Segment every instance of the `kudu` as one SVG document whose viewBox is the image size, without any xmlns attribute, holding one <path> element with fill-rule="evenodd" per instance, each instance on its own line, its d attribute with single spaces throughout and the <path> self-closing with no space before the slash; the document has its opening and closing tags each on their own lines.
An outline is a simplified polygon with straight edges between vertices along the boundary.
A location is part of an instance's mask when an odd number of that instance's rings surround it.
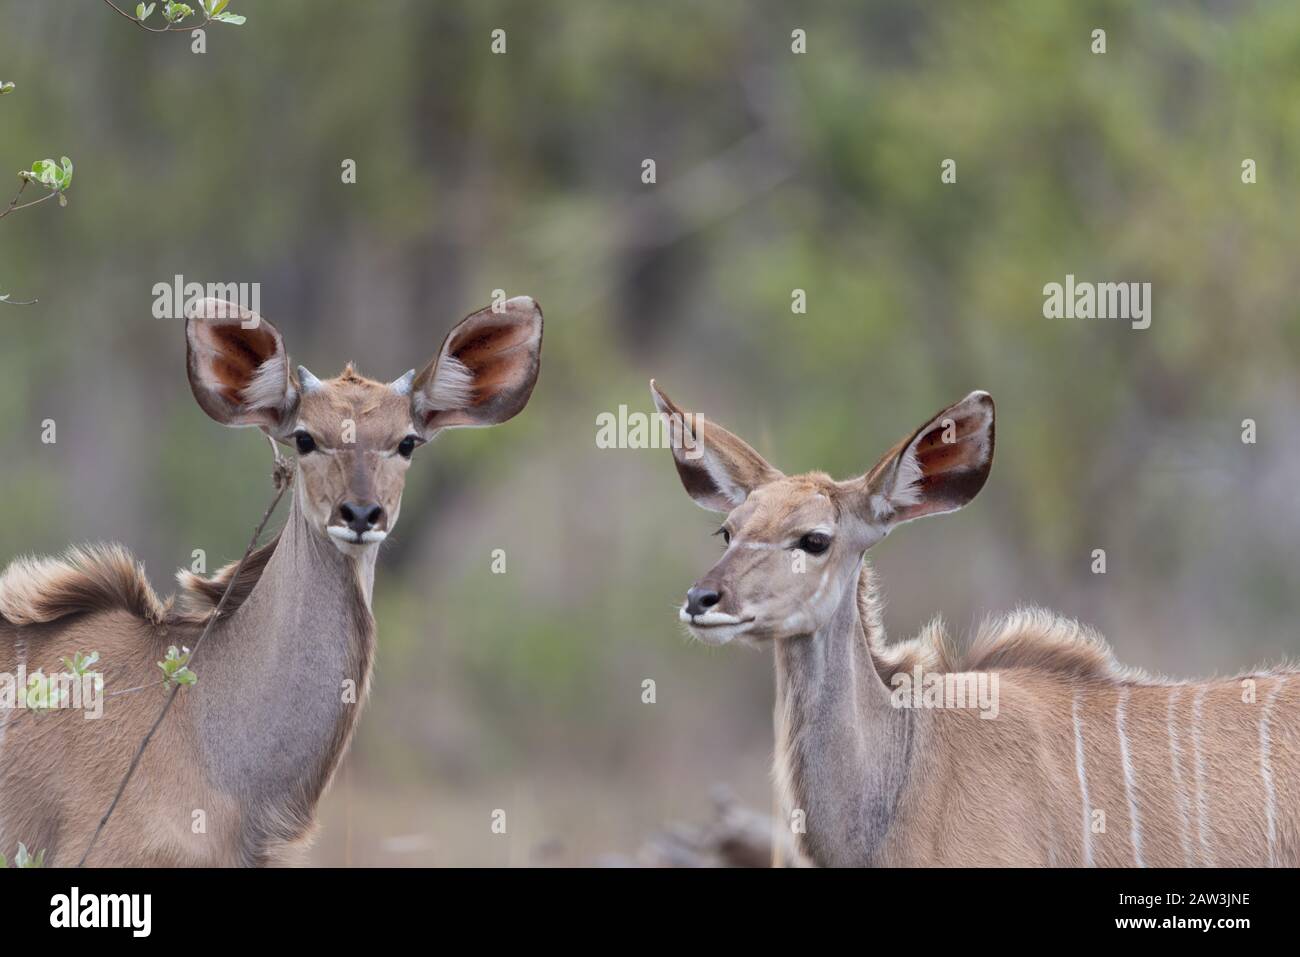
<svg viewBox="0 0 1300 957">
<path fill-rule="evenodd" d="M 450 331 L 434 359 L 417 375 L 414 370 L 387 384 L 361 377 L 350 364 L 337 378 L 321 381 L 300 365 L 293 373 L 281 335 L 270 323 L 239 307 L 211 298 L 189 309 L 186 324 L 188 377 L 194 396 L 206 414 L 226 426 L 255 426 L 295 451 L 288 519 L 275 539 L 253 552 L 193 665 L 199 681 L 183 691 L 153 741 L 87 863 L 102 865 L 255 865 L 293 861 L 310 841 L 317 804 L 345 752 L 367 694 L 376 640 L 371 598 L 377 548 L 398 520 L 405 477 L 413 453 L 443 429 L 494 425 L 510 419 L 526 405 L 538 374 L 543 314 L 531 299 L 519 297 L 473 314 Z M 61 658 L 97 650 L 106 698 L 99 721 L 70 712 L 41 714 L 0 707 L 0 849 L 11 855 L 18 841 L 45 851 L 47 864 L 76 864 L 162 701 L 159 663 L 170 645 L 193 647 L 233 575 L 233 564 L 207 579 L 182 570 L 180 601 L 159 601 L 137 562 L 119 545 L 74 549 L 61 559 L 17 559 L 0 578 L 0 672 L 60 672 Z"/>
<path fill-rule="evenodd" d="M 910 642 L 888 645 L 866 551 L 901 523 L 965 506 L 986 483 L 994 448 L 994 404 L 989 394 L 976 391 L 919 427 L 862 477 L 839 482 L 820 472 L 786 477 L 740 439 L 704 418 L 686 414 L 651 382 L 654 401 L 668 422 L 677 472 L 696 504 L 727 515 L 721 529 L 724 555 L 689 591 L 678 615 L 695 638 L 710 644 L 772 642 L 776 667 L 775 770 L 782 826 L 790 826 L 805 861 L 824 866 L 992 865 L 1119 866 L 1297 865 L 1300 855 L 1300 683 L 1294 670 L 1267 670 L 1209 682 L 1174 682 L 1119 665 L 1094 631 L 1040 609 L 1024 609 L 984 625 L 964 653 L 954 651 L 937 619 Z"/>
</svg>

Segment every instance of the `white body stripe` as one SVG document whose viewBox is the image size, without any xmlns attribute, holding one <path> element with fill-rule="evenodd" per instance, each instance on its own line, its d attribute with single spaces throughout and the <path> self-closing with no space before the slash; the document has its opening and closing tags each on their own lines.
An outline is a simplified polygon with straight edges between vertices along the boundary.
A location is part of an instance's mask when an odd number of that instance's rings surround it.
<svg viewBox="0 0 1300 957">
<path fill-rule="evenodd" d="M 1183 849 L 1185 865 L 1189 867 L 1195 864 L 1189 836 L 1189 803 L 1181 768 L 1182 758 L 1175 721 L 1175 707 L 1182 689 L 1176 686 L 1171 688 L 1168 700 L 1167 720 L 1173 787 L 1179 814 L 1179 837 Z"/>
<path fill-rule="evenodd" d="M 1286 677 L 1282 676 L 1276 680 L 1264 702 L 1259 724 L 1260 771 L 1265 794 L 1266 830 L 1269 854 L 1269 867 L 1276 867 L 1276 798 L 1270 759 L 1270 722 L 1272 705 L 1282 687 L 1286 681 Z"/>
<path fill-rule="evenodd" d="M 1078 692 L 1074 693 L 1072 704 L 1072 712 L 1075 742 L 1076 768 L 1079 782 L 1082 808 L 1083 846 L 1083 866 L 1089 867 L 1093 866 L 1089 802 L 1079 707 Z"/>
<path fill-rule="evenodd" d="M 1204 698 L 1207 689 L 1204 685 L 1197 689 L 1193 704 L 1192 727 L 1193 757 L 1196 793 L 1197 828 L 1198 838 L 1203 857 L 1202 865 L 1214 867 L 1214 858 L 1207 839 L 1208 799 L 1205 783 L 1205 765 L 1201 745 L 1202 714 Z"/>
<path fill-rule="evenodd" d="M 1138 806 L 1135 788 L 1135 776 L 1125 729 L 1125 718 L 1129 689 L 1121 686 L 1116 711 L 1116 721 L 1126 796 L 1129 808 L 1131 842 L 1134 855 L 1135 867 L 1145 867 L 1142 852 L 1141 831 Z"/>
</svg>

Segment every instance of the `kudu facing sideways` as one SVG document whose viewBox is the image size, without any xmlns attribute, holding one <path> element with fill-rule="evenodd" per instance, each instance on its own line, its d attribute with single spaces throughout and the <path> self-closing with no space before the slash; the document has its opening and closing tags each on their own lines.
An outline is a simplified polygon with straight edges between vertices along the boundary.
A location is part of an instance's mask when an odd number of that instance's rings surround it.
<svg viewBox="0 0 1300 957">
<path fill-rule="evenodd" d="M 199 681 L 183 691 L 155 737 L 87 863 L 104 865 L 246 865 L 287 862 L 309 842 L 317 804 L 347 747 L 368 688 L 376 636 L 370 606 L 377 547 L 398 520 L 405 475 L 413 451 L 444 428 L 487 426 L 507 421 L 527 403 L 538 373 L 543 314 L 531 299 L 519 297 L 467 317 L 449 333 L 436 357 L 417 375 L 414 370 L 387 384 L 363 378 L 349 365 L 339 377 L 322 382 L 301 366 L 293 373 L 281 335 L 270 323 L 235 305 L 208 298 L 189 311 L 186 324 L 188 373 L 193 395 L 207 415 L 227 426 L 255 426 L 296 451 L 289 516 L 276 538 L 253 552 L 193 665 Z M 10 855 L 19 841 L 46 852 L 46 864 L 76 864 L 162 701 L 161 693 L 112 693 L 162 682 L 157 665 L 169 646 L 193 646 L 230 580 L 233 564 L 207 579 L 182 571 L 180 601 L 159 601 L 136 561 L 120 545 L 73 549 L 62 559 L 17 559 L 0 577 L 0 673 L 56 673 L 74 652 L 98 651 L 106 698 L 99 721 L 68 712 L 39 715 L 0 707 L 0 848 Z"/>
<path fill-rule="evenodd" d="M 909 642 L 887 645 L 866 551 L 902 522 L 959 509 L 978 493 L 988 476 L 994 448 L 994 405 L 988 393 L 976 392 L 943 411 L 894 447 L 868 474 L 838 483 L 820 472 L 786 477 L 740 439 L 709 421 L 686 414 L 651 382 L 655 405 L 668 420 L 677 472 L 698 505 L 726 514 L 723 557 L 689 591 L 679 616 L 696 638 L 708 644 L 773 642 L 776 673 L 776 782 L 784 816 L 805 859 L 817 865 L 1294 866 L 1300 861 L 1300 685 L 1294 670 L 1278 669 L 1198 683 L 1167 680 L 1118 665 L 1100 637 L 1077 623 L 1039 609 L 1024 609 L 984 625 L 964 654 L 953 650 L 938 620 Z M 993 688 L 992 708 L 954 705 L 950 691 Z"/>
</svg>

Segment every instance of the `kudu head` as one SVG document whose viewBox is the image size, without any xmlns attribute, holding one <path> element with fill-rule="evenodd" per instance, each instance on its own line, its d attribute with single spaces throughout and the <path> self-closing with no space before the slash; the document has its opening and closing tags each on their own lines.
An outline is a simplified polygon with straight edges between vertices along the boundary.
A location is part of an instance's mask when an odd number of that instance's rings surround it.
<svg viewBox="0 0 1300 957">
<path fill-rule="evenodd" d="M 920 517 L 957 510 L 979 493 L 989 473 L 994 449 L 994 405 L 990 394 L 977 391 L 939 413 L 889 451 L 874 468 L 859 478 L 838 482 L 819 472 L 786 477 L 740 438 L 700 416 L 685 413 L 651 381 L 651 389 L 657 408 L 668 420 L 675 464 L 685 490 L 699 506 L 727 515 L 719 531 L 725 550 L 718 562 L 690 588 L 678 615 L 696 638 L 716 646 L 738 638 L 754 641 L 812 635 L 830 620 L 848 588 L 853 588 L 865 552 L 898 525 Z"/>
<path fill-rule="evenodd" d="M 354 557 L 379 544 L 397 523 L 406 473 L 413 452 L 444 428 L 489 426 L 509 420 L 526 405 L 538 375 L 543 314 L 532 298 L 518 297 L 472 314 L 450 331 L 434 358 L 417 374 L 414 369 L 386 384 L 361 377 L 349 364 L 337 378 L 320 380 L 302 366 L 292 369 L 282 337 L 270 323 L 242 307 L 217 299 L 203 299 L 186 312 L 188 376 L 195 399 L 209 416 L 225 426 L 255 426 L 296 451 L 296 486 L 299 506 L 308 523 L 343 552 Z"/>
</svg>

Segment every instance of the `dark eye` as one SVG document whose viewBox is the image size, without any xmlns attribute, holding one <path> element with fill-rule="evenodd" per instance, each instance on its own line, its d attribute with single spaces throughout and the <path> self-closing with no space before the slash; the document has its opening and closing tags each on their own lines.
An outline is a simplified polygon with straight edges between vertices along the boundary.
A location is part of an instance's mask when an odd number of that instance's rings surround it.
<svg viewBox="0 0 1300 957">
<path fill-rule="evenodd" d="M 409 458 L 412 454 L 416 444 L 416 438 L 413 436 L 406 436 L 399 444 L 397 448 L 398 454 L 405 458 Z"/>
<path fill-rule="evenodd" d="M 823 553 L 829 548 L 831 541 L 830 537 L 825 534 L 818 532 L 805 534 L 799 541 L 798 548 L 809 554 L 815 555 Z"/>
<path fill-rule="evenodd" d="M 311 435 L 304 431 L 297 431 L 294 435 L 297 451 L 302 455 L 308 454 L 315 450 L 317 446 Z"/>
<path fill-rule="evenodd" d="M 725 545 L 729 545 L 731 539 L 730 532 L 724 527 L 718 529 L 714 534 L 722 537 Z"/>
</svg>

